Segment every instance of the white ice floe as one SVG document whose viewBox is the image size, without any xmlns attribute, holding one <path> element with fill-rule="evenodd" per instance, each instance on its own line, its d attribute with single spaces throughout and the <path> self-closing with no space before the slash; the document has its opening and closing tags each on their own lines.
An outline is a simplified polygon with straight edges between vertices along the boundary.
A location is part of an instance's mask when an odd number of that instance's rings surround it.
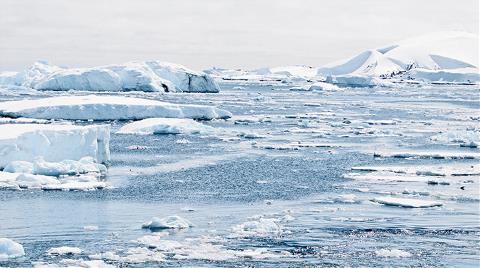
<svg viewBox="0 0 480 268">
<path fill-rule="evenodd" d="M 32 100 L 10 101 L 0 103 L 0 114 L 4 116 L 17 117 L 26 117 L 48 119 L 92 120 L 117 120 L 142 119 L 155 117 L 182 118 L 201 119 L 208 120 L 220 118 L 229 118 L 233 115 L 229 112 L 212 106 L 179 104 L 175 104 L 153 100 L 118 96 L 105 96 L 90 95 L 86 96 L 70 96 L 54 97 Z"/>
<path fill-rule="evenodd" d="M 193 226 L 193 224 L 187 220 L 181 217 L 175 215 L 173 216 L 172 216 L 161 218 L 154 217 L 149 221 L 143 224 L 141 228 L 156 229 L 183 229 L 188 228 Z"/>
<path fill-rule="evenodd" d="M 435 142 L 447 144 L 458 144 L 463 147 L 467 147 L 476 148 L 480 145 L 480 131 L 470 131 L 464 130 L 466 131 L 450 131 L 434 135 L 430 139 Z"/>
<path fill-rule="evenodd" d="M 374 153 L 374 157 L 395 158 L 413 158 L 430 159 L 428 158 L 437 159 L 476 159 L 480 158 L 480 152 L 466 151 L 442 151 L 430 150 L 426 151 L 414 150 L 400 150 L 395 152 L 391 151 L 378 151 Z"/>
<path fill-rule="evenodd" d="M 48 64 L 44 62 L 36 62 L 29 68 L 19 73 L 9 72 L 0 74 L 0 84 L 29 87 L 39 90 L 72 90 L 95 91 L 150 91 L 173 92 L 218 92 L 219 88 L 215 81 L 208 75 L 204 73 L 191 70 L 181 65 L 158 61 L 147 61 L 143 62 L 128 62 L 123 64 L 109 65 L 87 68 L 62 68 Z"/>
<path fill-rule="evenodd" d="M 96 231 L 100 228 L 98 226 L 94 225 L 88 225 L 86 226 L 85 226 L 82 228 L 86 231 Z"/>
<path fill-rule="evenodd" d="M 246 70 L 236 69 L 237 70 L 228 69 L 214 68 L 204 71 L 214 77 L 223 79 L 225 81 L 231 81 L 229 80 L 237 81 L 260 82 L 280 82 L 303 81 L 314 79 L 317 73 L 317 68 L 309 66 L 283 66 L 268 68 L 262 68 L 254 70 Z"/>
<path fill-rule="evenodd" d="M 444 203 L 428 200 L 413 199 L 407 198 L 406 198 L 384 197 L 376 197 L 378 198 L 373 198 L 372 201 L 381 204 L 389 206 L 393 206 L 409 208 L 421 208 L 436 207 L 444 205 L 442 204 Z"/>
<path fill-rule="evenodd" d="M 106 173 L 107 168 L 101 164 L 97 164 L 92 157 L 86 157 L 82 158 L 78 161 L 70 160 L 65 160 L 58 162 L 46 162 L 42 157 L 38 157 L 33 163 L 26 161 L 14 161 L 6 165 L 3 171 L 0 171 L 0 188 L 9 188 L 13 189 L 26 188 L 39 188 L 45 190 L 91 190 L 105 188 L 107 183 L 98 180 L 99 177 Z"/>
<path fill-rule="evenodd" d="M 139 238 L 136 242 L 149 247 L 151 254 L 158 253 L 166 253 L 174 259 L 181 260 L 190 260 L 195 259 L 199 260 L 222 261 L 237 259 L 267 259 L 287 257 L 291 256 L 290 253 L 283 251 L 275 251 L 264 248 L 237 250 L 228 249 L 219 242 L 223 241 L 215 237 L 204 236 L 200 238 L 188 238 L 182 241 L 169 240 L 158 237 L 144 236 L 146 237 Z"/>
<path fill-rule="evenodd" d="M 115 267 L 117 266 L 106 263 L 102 260 L 92 260 L 72 259 L 62 259 L 57 263 L 35 262 L 32 263 L 34 268 L 117 268 Z"/>
<path fill-rule="evenodd" d="M 274 236 L 278 235 L 282 232 L 282 228 L 278 222 L 278 219 L 264 218 L 262 218 L 251 220 L 235 226 L 232 228 L 233 236 L 249 237 L 256 236 L 264 237 L 265 236 Z"/>
<path fill-rule="evenodd" d="M 22 245 L 10 239 L 6 238 L 0 238 L 0 261 L 13 258 L 21 257 L 25 255 L 25 253 L 24 249 Z"/>
<path fill-rule="evenodd" d="M 411 257 L 412 255 L 412 254 L 406 251 L 398 249 L 381 249 L 374 252 L 377 256 L 384 257 L 395 257 L 399 258 L 404 257 Z"/>
<path fill-rule="evenodd" d="M 62 246 L 60 247 L 54 247 L 47 250 L 47 254 L 52 255 L 71 255 L 83 253 L 81 249 L 77 247 Z"/>
<path fill-rule="evenodd" d="M 0 168 L 4 168 L 14 161 L 27 161 L 33 163 L 36 161 L 38 169 L 49 168 L 41 165 L 46 164 L 38 161 L 38 157 L 43 157 L 44 161 L 54 162 L 58 162 L 66 160 L 79 160 L 85 157 L 89 157 L 97 163 L 104 163 L 110 160 L 109 142 L 110 136 L 110 129 L 108 125 L 77 126 L 73 125 L 33 124 L 5 124 L 0 126 Z M 30 166 L 24 162 L 18 162 L 13 164 L 8 168 L 14 171 L 25 171 L 30 169 Z M 84 168 L 90 168 L 93 164 L 85 159 L 86 162 L 82 162 Z"/>
<path fill-rule="evenodd" d="M 209 134 L 216 131 L 213 127 L 197 122 L 191 119 L 165 118 L 149 118 L 124 125 L 117 133 L 122 134 L 138 134 L 142 135 L 157 134 Z"/>
</svg>

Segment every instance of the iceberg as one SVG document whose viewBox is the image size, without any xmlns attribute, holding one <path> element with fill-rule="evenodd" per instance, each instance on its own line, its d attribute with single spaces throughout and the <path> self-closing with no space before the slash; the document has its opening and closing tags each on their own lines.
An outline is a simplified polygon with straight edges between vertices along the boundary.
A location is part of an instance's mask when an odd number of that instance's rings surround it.
<svg viewBox="0 0 480 268">
<path fill-rule="evenodd" d="M 8 168 L 14 171 L 24 171 L 30 169 L 29 164 L 24 162 L 11 163 L 15 161 L 37 162 L 37 169 L 41 168 L 45 168 L 45 163 L 37 161 L 40 156 L 46 161 L 53 162 L 58 162 L 66 160 L 79 160 L 85 157 L 91 157 L 94 162 L 99 163 L 107 163 L 110 159 L 109 143 L 110 137 L 110 127 L 107 125 L 93 125 L 87 126 L 65 125 L 41 124 L 4 124 L 0 126 L 0 168 L 4 168 L 11 164 Z"/>
<path fill-rule="evenodd" d="M 25 117 L 45 119 L 91 120 L 119 120 L 142 119 L 154 117 L 181 118 L 201 119 L 205 120 L 230 118 L 233 115 L 229 112 L 212 106 L 179 104 L 175 104 L 153 100 L 137 98 L 132 98 L 120 96 L 105 96 L 90 95 L 86 96 L 72 96 L 52 97 L 32 100 L 10 101 L 0 103 L 0 115 L 11 117 Z"/>
<path fill-rule="evenodd" d="M 150 92 L 154 91 L 167 92 L 209 92 L 214 93 L 219 92 L 220 88 L 210 76 L 204 73 L 191 70 L 181 65 L 158 61 L 150 61 L 138 62 L 135 61 L 122 64 L 117 64 L 86 68 L 62 68 L 51 65 L 45 62 L 36 62 L 29 68 L 19 73 L 9 72 L 0 73 L 0 84 L 7 85 L 28 87 L 38 90 L 58 90 L 62 91 L 71 90 L 94 91 L 145 91 Z"/>
<path fill-rule="evenodd" d="M 120 134 L 138 134 L 142 135 L 159 134 L 205 134 L 215 132 L 215 128 L 197 122 L 191 119 L 165 118 L 149 118 L 124 125 L 117 133 Z"/>
<path fill-rule="evenodd" d="M 0 261 L 3 260 L 20 257 L 25 255 L 25 253 L 24 249 L 22 245 L 10 239 L 6 238 L 0 238 Z"/>
</svg>

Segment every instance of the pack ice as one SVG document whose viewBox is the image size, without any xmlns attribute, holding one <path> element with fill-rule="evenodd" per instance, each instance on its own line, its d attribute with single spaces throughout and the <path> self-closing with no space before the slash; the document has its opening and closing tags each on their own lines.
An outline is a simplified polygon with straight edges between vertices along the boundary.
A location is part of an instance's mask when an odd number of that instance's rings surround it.
<svg viewBox="0 0 480 268">
<path fill-rule="evenodd" d="M 219 88 L 215 81 L 208 75 L 204 73 L 191 70 L 181 65 L 158 61 L 153 61 L 135 62 L 120 64 L 107 65 L 89 68 L 63 68 L 49 64 L 45 62 L 37 62 L 27 69 L 21 72 L 6 72 L 0 74 L 0 84 L 6 85 L 19 86 L 41 90 L 72 90 L 95 91 L 137 91 L 184 92 L 219 92 Z"/>
<path fill-rule="evenodd" d="M 72 96 L 54 97 L 32 100 L 10 101 L 0 103 L 0 114 L 9 117 L 24 117 L 46 119 L 91 120 L 118 120 L 141 119 L 155 117 L 178 118 L 184 118 L 208 120 L 221 118 L 223 119 L 231 117 L 231 113 L 227 111 L 212 106 L 194 105 L 185 105 L 175 104 L 153 100 L 118 96 L 104 96 L 90 95 L 88 96 Z"/>
</svg>

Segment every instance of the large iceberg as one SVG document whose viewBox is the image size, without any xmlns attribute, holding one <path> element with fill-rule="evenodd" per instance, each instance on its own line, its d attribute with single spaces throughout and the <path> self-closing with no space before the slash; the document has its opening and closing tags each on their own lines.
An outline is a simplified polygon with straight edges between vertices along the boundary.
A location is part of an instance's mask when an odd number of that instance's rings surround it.
<svg viewBox="0 0 480 268">
<path fill-rule="evenodd" d="M 40 157 L 49 162 L 58 162 L 66 160 L 79 160 L 85 157 L 92 157 L 96 163 L 107 163 L 110 159 L 109 143 L 110 135 L 110 127 L 107 125 L 93 125 L 87 126 L 65 125 L 39 124 L 4 124 L 0 126 L 0 169 L 4 168 L 12 162 L 17 161 L 24 161 L 34 163 L 45 163 L 37 161 Z M 18 162 L 15 165 L 19 166 Z"/>
<path fill-rule="evenodd" d="M 134 62 L 120 64 L 109 65 L 87 68 L 62 68 L 48 64 L 44 62 L 36 62 L 29 68 L 21 72 L 8 72 L 0 73 L 0 85 L 7 85 L 22 86 L 40 90 L 72 90 L 95 91 L 147 91 L 176 92 L 219 92 L 219 87 L 213 79 L 208 75 L 204 73 L 191 70 L 181 65 L 158 61 Z"/>
<path fill-rule="evenodd" d="M 24 117 L 46 119 L 93 120 L 118 120 L 141 119 L 156 117 L 201 119 L 208 120 L 221 118 L 222 119 L 228 118 L 232 116 L 230 112 L 212 106 L 196 105 L 185 105 L 175 104 L 153 100 L 118 96 L 105 96 L 90 95 L 86 96 L 76 96 L 54 97 L 32 100 L 10 101 L 0 103 L 0 115 L 11 117 Z"/>
</svg>

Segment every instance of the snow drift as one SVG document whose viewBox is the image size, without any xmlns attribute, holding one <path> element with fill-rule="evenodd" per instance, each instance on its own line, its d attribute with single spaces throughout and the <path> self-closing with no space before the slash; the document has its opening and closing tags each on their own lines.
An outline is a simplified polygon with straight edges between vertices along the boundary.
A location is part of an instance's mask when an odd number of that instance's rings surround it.
<svg viewBox="0 0 480 268">
<path fill-rule="evenodd" d="M 141 119 L 156 117 L 201 119 L 208 120 L 222 118 L 228 118 L 232 116 L 230 112 L 212 106 L 196 105 L 185 105 L 175 104 L 153 100 L 118 96 L 102 96 L 90 95 L 88 96 L 76 96 L 54 97 L 32 100 L 10 101 L 0 103 L 0 115 L 11 117 L 25 117 L 45 119 L 96 120 L 118 120 Z"/>
<path fill-rule="evenodd" d="M 89 68 L 62 68 L 48 64 L 44 62 L 36 62 L 30 68 L 18 73 L 12 72 L 0 73 L 0 84 L 7 85 L 23 86 L 39 90 L 72 90 L 95 91 L 142 91 L 181 92 L 219 92 L 219 88 L 215 81 L 208 75 L 204 73 L 191 70 L 181 65 L 157 61 L 134 62 L 136 61 L 122 64 L 108 65 Z"/>
</svg>

